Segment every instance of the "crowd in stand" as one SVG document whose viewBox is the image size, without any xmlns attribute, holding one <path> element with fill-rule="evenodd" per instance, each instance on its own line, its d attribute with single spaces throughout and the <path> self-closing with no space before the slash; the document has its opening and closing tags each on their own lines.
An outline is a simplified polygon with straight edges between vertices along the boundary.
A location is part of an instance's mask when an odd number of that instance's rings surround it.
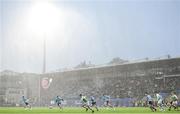
<svg viewBox="0 0 180 114">
<path fill-rule="evenodd" d="M 153 95 L 157 92 L 165 93 L 164 94 L 165 99 L 166 98 L 167 101 L 168 97 L 168 93 L 175 90 L 176 91 L 180 86 L 178 82 L 179 79 L 180 81 L 180 77 L 167 77 L 164 79 L 156 79 L 156 76 L 142 76 L 136 77 L 138 76 L 135 77 L 119 77 L 94 79 L 90 78 L 73 80 L 67 81 L 69 80 L 64 80 L 62 81 L 57 79 L 50 87 L 49 89 L 45 90 L 42 91 L 42 98 L 46 99 L 45 105 L 49 102 L 47 99 L 51 99 L 56 95 L 60 95 L 65 99 L 78 99 L 78 94 L 82 93 L 90 97 L 92 95 L 98 98 L 100 103 L 100 97 L 104 94 L 110 95 L 113 100 L 114 98 L 114 104 L 116 104 L 119 106 L 125 105 L 119 102 L 126 98 L 128 103 L 132 106 L 143 106 L 145 105 L 144 100 L 145 92 L 149 92 Z M 180 96 L 180 92 L 178 92 L 179 97 Z"/>
</svg>

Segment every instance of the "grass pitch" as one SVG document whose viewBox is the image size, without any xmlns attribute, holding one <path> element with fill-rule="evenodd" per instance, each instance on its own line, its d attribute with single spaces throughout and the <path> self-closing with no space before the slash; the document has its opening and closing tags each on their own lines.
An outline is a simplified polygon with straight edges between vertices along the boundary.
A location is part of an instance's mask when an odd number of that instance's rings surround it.
<svg viewBox="0 0 180 114">
<path fill-rule="evenodd" d="M 87 111 L 86 113 L 85 109 L 81 108 L 65 108 L 62 110 L 61 110 L 57 108 L 50 109 L 48 108 L 33 108 L 30 110 L 26 110 L 23 108 L 8 108 L 0 107 L 0 114 L 92 114 L 92 112 L 91 111 Z M 127 114 L 154 114 L 152 113 L 157 114 L 180 114 L 180 111 L 173 111 L 175 110 L 170 111 L 166 110 L 167 111 L 162 112 L 158 110 L 157 112 L 153 112 L 148 108 L 136 108 L 138 107 L 134 108 L 130 107 L 131 108 L 117 108 L 113 109 L 109 108 L 109 109 L 104 108 L 100 108 L 100 110 L 99 111 L 95 111 L 94 114 L 118 114 L 122 113 Z"/>
</svg>

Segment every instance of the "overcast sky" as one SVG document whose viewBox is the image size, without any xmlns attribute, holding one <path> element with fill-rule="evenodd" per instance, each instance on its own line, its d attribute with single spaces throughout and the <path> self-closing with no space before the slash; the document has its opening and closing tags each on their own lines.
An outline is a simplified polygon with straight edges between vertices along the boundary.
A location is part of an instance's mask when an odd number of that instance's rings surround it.
<svg viewBox="0 0 180 114">
<path fill-rule="evenodd" d="M 52 7 L 59 12 L 59 18 L 51 20 L 50 24 L 56 22 L 56 28 L 49 27 L 46 32 L 38 30 L 36 25 L 33 30 L 28 28 L 29 20 L 31 21 L 32 8 L 34 8 L 35 0 L 0 0 L 0 54 L 1 64 L 0 69 L 3 70 L 8 69 L 20 72 L 35 72 L 39 73 L 42 72 L 43 52 L 43 38 L 46 37 L 47 51 L 47 71 L 51 71 L 62 68 L 75 66 L 85 60 L 90 61 L 94 64 L 103 64 L 108 62 L 115 57 L 119 57 L 123 59 L 132 60 L 139 59 L 147 57 L 154 58 L 169 54 L 173 57 L 180 56 L 180 0 L 119 0 L 93 1 L 68 0 L 66 2 L 58 0 L 50 2 Z M 42 26 L 46 27 L 47 23 Z M 45 19 L 41 19 L 43 23 Z"/>
</svg>

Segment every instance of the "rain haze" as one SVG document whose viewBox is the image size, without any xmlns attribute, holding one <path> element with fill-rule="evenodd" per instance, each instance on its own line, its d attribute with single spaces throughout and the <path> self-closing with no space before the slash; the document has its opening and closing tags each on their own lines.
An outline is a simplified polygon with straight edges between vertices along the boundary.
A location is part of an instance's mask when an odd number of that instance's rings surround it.
<svg viewBox="0 0 180 114">
<path fill-rule="evenodd" d="M 180 0 L 0 0 L 0 114 L 40 114 L 53 114 L 57 113 L 66 114 L 71 114 L 75 113 L 80 114 L 90 113 L 101 114 L 120 114 L 124 113 L 129 114 L 136 114 L 140 113 L 147 114 L 161 114 L 165 113 L 170 114 L 179 114 L 178 110 L 180 95 L 180 4 Z"/>
<path fill-rule="evenodd" d="M 43 5 L 38 8 L 38 2 L 43 2 L 39 0 L 0 0 L 0 46 L 1 70 L 7 69 L 20 72 L 31 72 L 40 73 L 42 72 L 43 58 L 43 47 L 44 37 L 46 40 L 46 71 L 54 71 L 58 69 L 74 67 L 83 61 L 90 62 L 96 65 L 107 63 L 116 57 L 127 60 L 136 60 L 148 57 L 149 58 L 157 58 L 168 54 L 173 57 L 176 57 L 180 55 L 180 1 L 178 0 L 120 0 L 111 0 L 100 1 L 90 0 L 86 1 L 80 0 L 70 0 L 66 1 L 60 0 L 48 0 L 49 6 Z"/>
</svg>

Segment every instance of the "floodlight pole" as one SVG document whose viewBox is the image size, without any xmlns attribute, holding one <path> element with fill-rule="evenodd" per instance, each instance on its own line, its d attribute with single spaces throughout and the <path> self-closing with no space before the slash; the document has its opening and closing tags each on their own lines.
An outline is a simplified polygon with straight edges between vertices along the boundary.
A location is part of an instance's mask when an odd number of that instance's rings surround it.
<svg viewBox="0 0 180 114">
<path fill-rule="evenodd" d="M 44 32 L 43 45 L 43 62 L 42 75 L 39 76 L 39 106 L 41 106 L 41 76 L 45 74 L 46 72 L 46 35 Z"/>
<path fill-rule="evenodd" d="M 46 35 L 44 34 L 43 48 L 43 74 L 46 73 Z"/>
</svg>

